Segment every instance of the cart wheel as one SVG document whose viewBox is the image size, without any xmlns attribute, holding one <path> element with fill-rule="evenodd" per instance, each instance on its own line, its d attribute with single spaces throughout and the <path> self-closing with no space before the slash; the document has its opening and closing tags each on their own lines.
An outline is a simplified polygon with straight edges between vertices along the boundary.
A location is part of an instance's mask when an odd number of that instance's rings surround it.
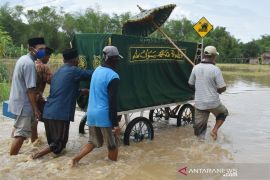
<svg viewBox="0 0 270 180">
<path fill-rule="evenodd" d="M 87 119 L 87 115 L 85 114 L 81 120 L 79 126 L 79 133 L 81 134 L 85 134 L 86 123 Z"/>
<path fill-rule="evenodd" d="M 195 115 L 194 108 L 191 104 L 185 104 L 180 108 L 177 118 L 177 126 L 185 126 L 190 124 L 194 124 L 195 119 Z"/>
<path fill-rule="evenodd" d="M 129 123 L 128 124 L 124 134 L 124 144 L 127 145 L 131 145 L 129 144 L 133 142 L 136 143 L 142 141 L 145 139 L 153 140 L 154 136 L 154 132 L 152 124 L 151 124 L 147 118 L 143 117 L 137 117 Z"/>
<path fill-rule="evenodd" d="M 164 108 L 162 108 L 151 110 L 150 109 L 149 115 L 149 119 L 151 123 L 160 121 L 164 120 L 168 120 L 169 118 L 170 108 L 168 107 Z"/>
<path fill-rule="evenodd" d="M 87 115 L 85 114 L 81 120 L 79 126 L 79 133 L 81 134 L 85 134 L 85 129 L 87 128 L 88 130 L 88 126 L 86 124 L 87 119 Z M 122 116 L 122 115 L 121 115 L 117 116 L 118 123 L 119 121 L 120 123 Z"/>
</svg>

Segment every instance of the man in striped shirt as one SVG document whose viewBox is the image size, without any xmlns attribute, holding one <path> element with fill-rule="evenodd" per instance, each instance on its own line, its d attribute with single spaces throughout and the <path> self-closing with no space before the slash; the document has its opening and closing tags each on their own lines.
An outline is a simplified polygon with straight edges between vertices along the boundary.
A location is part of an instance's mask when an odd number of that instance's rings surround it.
<svg viewBox="0 0 270 180">
<path fill-rule="evenodd" d="M 216 118 L 216 123 L 214 127 L 211 132 L 211 135 L 215 141 L 217 137 L 218 130 L 225 120 L 228 114 L 228 109 L 220 102 L 219 94 L 223 93 L 226 89 L 226 85 L 223 78 L 221 71 L 215 64 L 216 62 L 216 58 L 219 54 L 214 46 L 207 46 L 204 50 L 204 58 L 202 62 L 194 67 L 190 76 L 189 81 L 190 86 L 195 89 L 195 118 L 194 131 L 195 135 L 201 138 L 204 138 L 206 132 L 208 119 L 210 112 L 214 114 Z"/>
</svg>

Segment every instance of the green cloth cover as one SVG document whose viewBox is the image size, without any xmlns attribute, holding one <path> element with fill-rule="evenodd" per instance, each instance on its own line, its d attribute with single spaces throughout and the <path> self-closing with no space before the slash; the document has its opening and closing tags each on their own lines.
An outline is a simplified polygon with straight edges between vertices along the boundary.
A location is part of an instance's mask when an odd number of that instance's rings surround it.
<svg viewBox="0 0 270 180">
<path fill-rule="evenodd" d="M 73 46 L 78 49 L 80 56 L 80 61 L 79 66 L 82 68 L 94 69 L 102 62 L 102 50 L 106 45 L 110 44 L 117 47 L 120 53 L 124 58 L 120 60 L 120 63 L 117 69 L 120 79 L 118 98 L 118 112 L 123 111 L 172 103 L 185 101 L 193 98 L 194 92 L 188 87 L 188 79 L 192 69 L 192 67 L 177 50 L 170 45 L 166 40 L 132 36 L 109 34 L 74 34 Z M 197 48 L 197 43 L 187 42 L 175 42 L 187 55 L 191 60 L 195 59 Z M 81 88 L 89 88 L 89 82 L 81 82 Z M 82 104 L 83 99 L 79 99 L 78 104 Z"/>
</svg>

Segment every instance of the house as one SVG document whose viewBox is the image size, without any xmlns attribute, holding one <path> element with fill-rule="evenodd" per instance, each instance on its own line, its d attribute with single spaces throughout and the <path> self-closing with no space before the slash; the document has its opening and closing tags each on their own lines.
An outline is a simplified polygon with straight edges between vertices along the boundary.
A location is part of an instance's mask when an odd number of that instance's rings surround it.
<svg viewBox="0 0 270 180">
<path fill-rule="evenodd" d="M 257 58 L 250 58 L 249 60 L 249 64 L 259 64 L 259 59 Z"/>
<path fill-rule="evenodd" d="M 266 52 L 264 53 L 263 53 L 261 57 L 262 57 L 262 64 L 270 64 L 270 52 Z"/>
</svg>

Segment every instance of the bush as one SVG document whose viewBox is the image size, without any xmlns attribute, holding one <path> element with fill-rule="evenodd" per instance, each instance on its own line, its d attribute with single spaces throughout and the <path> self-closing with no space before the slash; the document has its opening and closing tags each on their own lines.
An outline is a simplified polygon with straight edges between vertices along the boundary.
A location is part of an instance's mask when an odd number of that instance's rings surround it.
<svg viewBox="0 0 270 180">
<path fill-rule="evenodd" d="M 8 79 L 8 72 L 7 68 L 4 64 L 0 62 L 0 84 L 2 82 L 6 82 Z"/>
<path fill-rule="evenodd" d="M 8 79 L 8 74 L 7 67 L 5 65 L 0 62 L 0 102 L 1 102 L 8 99 L 9 97 L 10 88 L 10 84 L 8 83 L 6 83 Z"/>
<path fill-rule="evenodd" d="M 8 100 L 10 91 L 10 84 L 8 83 L 0 83 L 0 91 L 1 89 L 0 94 L 0 102 L 7 100 Z"/>
<path fill-rule="evenodd" d="M 16 57 L 16 58 L 28 53 L 28 49 L 14 46 L 13 44 L 10 45 L 6 47 L 6 52 L 4 57 L 12 58 Z"/>
</svg>

